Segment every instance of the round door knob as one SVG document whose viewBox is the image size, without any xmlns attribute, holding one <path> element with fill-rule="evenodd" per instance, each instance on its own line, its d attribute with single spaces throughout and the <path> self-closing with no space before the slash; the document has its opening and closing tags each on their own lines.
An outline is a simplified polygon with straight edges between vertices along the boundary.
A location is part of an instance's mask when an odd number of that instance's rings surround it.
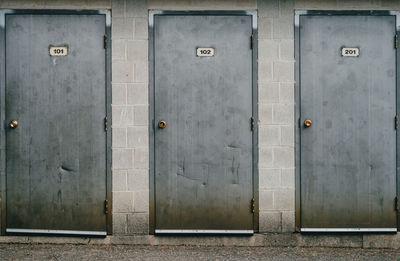
<svg viewBox="0 0 400 261">
<path fill-rule="evenodd" d="M 306 119 L 304 122 L 305 127 L 307 127 L 307 128 L 311 126 L 312 125 L 312 121 L 310 119 Z"/>
<path fill-rule="evenodd" d="M 9 123 L 9 127 L 14 129 L 15 128 L 19 127 L 18 126 L 18 121 L 17 120 L 13 120 Z"/>
<path fill-rule="evenodd" d="M 162 129 L 166 127 L 167 126 L 167 122 L 164 120 L 160 120 L 158 123 L 159 128 L 163 128 Z"/>
</svg>

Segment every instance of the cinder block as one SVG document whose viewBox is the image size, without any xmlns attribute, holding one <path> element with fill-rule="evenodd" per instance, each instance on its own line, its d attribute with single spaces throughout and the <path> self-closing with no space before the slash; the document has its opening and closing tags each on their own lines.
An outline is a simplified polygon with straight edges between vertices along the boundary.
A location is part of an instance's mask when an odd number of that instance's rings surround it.
<svg viewBox="0 0 400 261">
<path fill-rule="evenodd" d="M 131 149 L 113 149 L 112 152 L 112 165 L 113 169 L 132 169 L 133 167 L 133 150 Z"/>
<path fill-rule="evenodd" d="M 112 72 L 112 79 L 113 83 L 132 83 L 134 79 L 134 67 L 132 63 L 127 61 L 113 61 L 112 64 L 113 71 Z"/>
<path fill-rule="evenodd" d="M 175 10 L 184 9 L 188 9 L 192 6 L 190 6 L 191 1 L 189 0 L 173 0 L 169 1 L 161 0 L 148 0 L 149 9 L 177 9 Z"/>
<path fill-rule="evenodd" d="M 337 5 L 338 7 L 342 9 L 355 8 L 359 9 L 372 8 L 377 7 L 376 2 L 372 1 L 353 0 L 338 0 Z"/>
<path fill-rule="evenodd" d="M 274 104 L 273 107 L 273 123 L 278 124 L 285 124 L 289 125 L 294 123 L 294 109 L 295 109 L 293 104 Z"/>
<path fill-rule="evenodd" d="M 279 3 L 280 16 L 282 17 L 286 16 L 287 17 L 293 17 L 294 15 L 294 0 L 280 0 Z"/>
<path fill-rule="evenodd" d="M 127 146 L 127 129 L 125 128 L 112 128 L 112 147 L 115 148 L 126 148 Z"/>
<path fill-rule="evenodd" d="M 145 148 L 135 148 L 134 153 L 134 165 L 135 169 L 149 169 L 149 152 L 147 147 Z"/>
<path fill-rule="evenodd" d="M 120 191 L 127 191 L 127 171 L 125 170 L 113 170 L 112 173 L 112 190 L 113 192 Z"/>
<path fill-rule="evenodd" d="M 115 105 L 125 105 L 127 100 L 127 89 L 126 84 L 118 84 L 114 83 L 112 86 L 112 104 Z"/>
<path fill-rule="evenodd" d="M 262 18 L 260 17 L 258 21 L 258 38 L 261 39 L 270 39 L 272 38 L 273 28 L 273 19 L 271 18 Z"/>
<path fill-rule="evenodd" d="M 384 8 L 388 8 L 397 9 L 397 11 L 400 7 L 400 1 L 396 0 L 381 0 L 381 6 Z"/>
<path fill-rule="evenodd" d="M 149 104 L 148 91 L 148 85 L 144 83 L 136 83 L 134 84 L 128 84 L 127 87 L 127 94 L 128 92 L 127 100 L 128 104 L 136 105 L 140 105 L 141 104 L 145 105 Z"/>
<path fill-rule="evenodd" d="M 280 126 L 272 125 L 263 125 L 259 126 L 259 143 L 261 146 L 268 145 L 280 145 L 281 141 L 281 131 Z"/>
<path fill-rule="evenodd" d="M 282 214 L 282 232 L 295 232 L 295 212 L 293 211 L 283 211 Z"/>
<path fill-rule="evenodd" d="M 274 148 L 273 149 L 273 156 L 274 160 L 273 165 L 276 168 L 293 168 L 295 167 L 294 162 L 294 148 L 286 147 L 276 147 Z"/>
<path fill-rule="evenodd" d="M 286 16 L 288 17 L 283 17 L 275 18 L 273 21 L 273 38 L 276 39 L 294 39 L 294 16 Z"/>
<path fill-rule="evenodd" d="M 126 3 L 126 12 L 125 16 L 127 17 L 142 18 L 146 18 L 148 15 L 148 7 L 147 0 L 127 0 Z"/>
<path fill-rule="evenodd" d="M 125 235 L 127 232 L 127 214 L 121 213 L 113 213 L 112 217 L 113 231 L 113 235 Z"/>
<path fill-rule="evenodd" d="M 271 81 L 272 79 L 272 62 L 267 62 L 259 61 L 258 68 L 258 75 L 259 83 L 266 83 Z"/>
<path fill-rule="evenodd" d="M 279 212 L 260 212 L 259 223 L 259 228 L 260 232 L 281 232 L 281 227 L 282 223 L 281 218 L 281 213 Z"/>
<path fill-rule="evenodd" d="M 124 127 L 128 125 L 133 125 L 134 119 L 133 107 L 131 106 L 112 106 L 112 126 L 115 127 Z"/>
<path fill-rule="evenodd" d="M 102 9 L 100 8 L 109 9 L 111 8 L 111 0 L 87 0 L 87 7 L 89 8 L 91 8 Z"/>
<path fill-rule="evenodd" d="M 149 119 L 148 105 L 136 105 L 138 106 L 134 106 L 134 125 L 139 126 L 143 126 L 141 125 L 148 126 Z"/>
<path fill-rule="evenodd" d="M 275 61 L 273 64 L 273 79 L 274 81 L 285 82 L 294 82 L 294 62 L 286 61 Z"/>
<path fill-rule="evenodd" d="M 149 141 L 148 130 L 147 126 L 135 126 L 133 127 L 129 127 L 127 132 L 128 142 L 128 147 L 140 148 L 147 148 L 148 146 Z"/>
<path fill-rule="evenodd" d="M 271 124 L 272 122 L 273 105 L 271 104 L 259 104 L 259 117 L 260 125 L 267 124 Z"/>
<path fill-rule="evenodd" d="M 128 190 L 131 191 L 148 190 L 149 188 L 149 170 L 145 169 L 135 169 L 131 170 L 128 170 Z"/>
<path fill-rule="evenodd" d="M 265 83 L 259 84 L 259 100 L 261 104 L 266 103 L 278 103 L 279 101 L 279 83 L 269 82 L 270 83 Z"/>
<path fill-rule="evenodd" d="M 148 62 L 146 61 L 144 62 L 139 62 L 135 63 L 135 77 L 134 81 L 137 83 L 146 83 L 149 81 L 149 77 Z"/>
<path fill-rule="evenodd" d="M 337 1 L 335 0 L 323 0 L 325 1 L 317 0 L 296 0 L 295 3 L 295 8 L 302 9 L 332 9 L 337 7 Z"/>
<path fill-rule="evenodd" d="M 285 169 L 281 169 L 281 187 L 285 188 L 289 188 L 294 189 L 295 187 L 295 169 L 293 168 L 283 168 Z"/>
<path fill-rule="evenodd" d="M 134 192 L 134 209 L 135 213 L 148 213 L 149 211 L 149 190 L 140 190 Z"/>
<path fill-rule="evenodd" d="M 295 102 L 294 93 L 294 83 L 280 83 L 279 90 L 279 99 L 280 103 L 293 103 Z"/>
<path fill-rule="evenodd" d="M 277 210 L 281 210 L 294 211 L 295 202 L 294 189 L 280 189 L 282 190 L 278 190 L 274 191 L 274 209 Z"/>
<path fill-rule="evenodd" d="M 210 9 L 210 5 L 211 6 L 218 9 L 221 8 L 225 8 L 234 9 L 236 6 L 236 1 L 234 0 L 191 0 L 192 6 L 198 7 L 202 7 L 206 9 Z"/>
<path fill-rule="evenodd" d="M 283 40 L 280 40 L 280 44 L 279 51 L 280 49 L 280 54 L 279 56 L 280 60 L 293 61 L 294 61 L 294 40 L 290 39 L 289 40 L 285 39 L 281 39 Z"/>
<path fill-rule="evenodd" d="M 149 214 L 147 213 L 135 213 L 133 214 L 128 214 L 128 223 L 127 228 L 128 234 L 148 234 L 149 232 Z"/>
<path fill-rule="evenodd" d="M 148 40 L 148 19 L 146 18 L 135 18 L 135 30 L 134 39 L 137 40 Z"/>
<path fill-rule="evenodd" d="M 125 12 L 126 11 L 125 2 L 127 1 L 123 0 L 112 0 L 112 17 L 115 18 L 121 18 L 125 17 Z"/>
<path fill-rule="evenodd" d="M 112 41 L 112 60 L 123 60 L 123 61 L 127 59 L 126 52 L 126 40 L 122 40 L 114 39 Z"/>
<path fill-rule="evenodd" d="M 132 41 L 128 41 L 127 44 L 128 56 L 128 60 L 137 63 L 137 62 L 144 63 L 147 61 L 148 57 L 148 41 L 144 40 L 136 40 Z"/>
<path fill-rule="evenodd" d="M 237 7 L 239 7 L 245 9 L 256 9 L 257 7 L 257 0 L 238 0 L 236 3 Z"/>
<path fill-rule="evenodd" d="M 281 141 L 280 143 L 281 145 L 293 147 L 294 145 L 294 126 L 292 125 L 288 125 L 286 126 L 281 126 Z"/>
<path fill-rule="evenodd" d="M 265 190 L 260 190 L 259 193 L 259 207 L 260 211 L 273 210 L 274 208 L 274 198 L 273 191 Z"/>
<path fill-rule="evenodd" d="M 133 39 L 134 31 L 134 20 L 131 18 L 117 18 L 113 17 L 112 20 L 112 39 Z"/>
<path fill-rule="evenodd" d="M 113 213 L 129 213 L 134 211 L 134 196 L 133 192 L 113 192 Z"/>
<path fill-rule="evenodd" d="M 280 187 L 281 185 L 281 169 L 260 169 L 259 172 L 259 189 L 264 190 L 272 189 L 276 189 Z"/>
<path fill-rule="evenodd" d="M 258 43 L 259 56 L 259 60 L 264 62 L 269 61 L 275 60 L 279 58 L 279 41 L 271 39 L 260 39 Z"/>
<path fill-rule="evenodd" d="M 269 168 L 273 166 L 273 153 L 272 148 L 267 146 L 264 146 L 259 148 L 259 167 L 262 168 Z"/>
<path fill-rule="evenodd" d="M 258 4 L 259 16 L 262 17 L 276 18 L 279 17 L 279 0 L 258 0 Z"/>
</svg>

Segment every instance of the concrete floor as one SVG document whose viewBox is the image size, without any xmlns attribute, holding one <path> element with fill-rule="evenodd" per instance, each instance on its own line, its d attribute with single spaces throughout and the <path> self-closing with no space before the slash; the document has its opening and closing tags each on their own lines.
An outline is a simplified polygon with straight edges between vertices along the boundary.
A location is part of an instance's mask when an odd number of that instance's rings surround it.
<svg viewBox="0 0 400 261">
<path fill-rule="evenodd" d="M 62 245 L 34 244 L 0 244 L 0 260 L 112 260 L 206 260 L 314 260 L 400 260 L 400 250 L 380 249 L 342 248 L 319 248 L 315 247 L 311 248 L 289 247 L 225 247 L 161 246 L 140 246 L 118 245 L 74 245 L 70 244 Z"/>
</svg>

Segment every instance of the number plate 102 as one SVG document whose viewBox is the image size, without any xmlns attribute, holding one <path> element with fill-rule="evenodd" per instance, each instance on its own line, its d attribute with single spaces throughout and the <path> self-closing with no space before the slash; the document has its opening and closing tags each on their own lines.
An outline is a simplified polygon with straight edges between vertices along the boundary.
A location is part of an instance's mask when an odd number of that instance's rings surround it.
<svg viewBox="0 0 400 261">
<path fill-rule="evenodd" d="M 210 57 L 214 56 L 214 48 L 197 48 L 197 56 L 202 57 Z"/>
<path fill-rule="evenodd" d="M 347 57 L 358 57 L 360 54 L 359 48 L 347 48 L 343 47 L 342 50 L 342 56 Z"/>
</svg>

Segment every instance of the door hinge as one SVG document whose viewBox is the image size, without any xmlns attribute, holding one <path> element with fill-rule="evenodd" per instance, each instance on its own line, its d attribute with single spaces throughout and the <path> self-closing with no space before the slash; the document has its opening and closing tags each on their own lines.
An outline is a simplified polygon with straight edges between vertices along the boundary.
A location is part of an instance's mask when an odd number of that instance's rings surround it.
<svg viewBox="0 0 400 261">
<path fill-rule="evenodd" d="M 107 115 L 104 119 L 104 129 L 107 133 L 108 129 L 108 120 Z"/>
<path fill-rule="evenodd" d="M 254 213 L 255 213 L 255 200 L 254 196 L 251 200 L 251 212 Z"/>
<path fill-rule="evenodd" d="M 108 200 L 105 200 L 104 203 L 104 213 L 107 214 L 109 213 L 109 207 Z"/>
<path fill-rule="evenodd" d="M 108 36 L 106 33 L 104 36 L 104 49 L 107 49 L 108 47 Z"/>
<path fill-rule="evenodd" d="M 398 36 L 397 33 L 394 37 L 394 46 L 396 50 L 398 47 Z"/>
<path fill-rule="evenodd" d="M 250 46 L 252 50 L 254 47 L 254 35 L 251 35 L 250 40 Z"/>
<path fill-rule="evenodd" d="M 400 208 L 400 205 L 398 197 L 396 195 L 395 200 L 395 211 L 398 212 L 399 212 Z"/>
<path fill-rule="evenodd" d="M 397 130 L 399 127 L 399 118 L 397 114 L 395 117 L 395 129 Z"/>
<path fill-rule="evenodd" d="M 254 117 L 251 117 L 250 119 L 251 131 L 254 131 L 255 126 L 255 122 Z"/>
</svg>

